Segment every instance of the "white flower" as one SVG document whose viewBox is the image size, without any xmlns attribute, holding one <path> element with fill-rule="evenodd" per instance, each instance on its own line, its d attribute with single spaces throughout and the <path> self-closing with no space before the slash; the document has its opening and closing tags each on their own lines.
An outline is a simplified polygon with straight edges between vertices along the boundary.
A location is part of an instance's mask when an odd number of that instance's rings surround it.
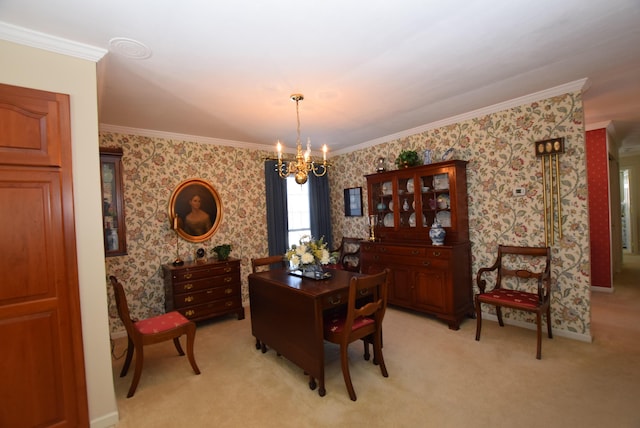
<svg viewBox="0 0 640 428">
<path fill-rule="evenodd" d="M 301 262 L 304 264 L 309 264 L 314 263 L 315 259 L 312 253 L 305 253 L 301 255 Z"/>
<path fill-rule="evenodd" d="M 307 253 L 307 245 L 303 244 L 302 244 L 298 246 L 295 251 L 296 255 L 301 256 L 302 256 Z"/>
<path fill-rule="evenodd" d="M 321 256 L 320 263 L 322 264 L 326 264 L 330 263 L 330 255 L 329 251 L 325 248 L 326 249 L 322 249 L 322 258 Z"/>
</svg>

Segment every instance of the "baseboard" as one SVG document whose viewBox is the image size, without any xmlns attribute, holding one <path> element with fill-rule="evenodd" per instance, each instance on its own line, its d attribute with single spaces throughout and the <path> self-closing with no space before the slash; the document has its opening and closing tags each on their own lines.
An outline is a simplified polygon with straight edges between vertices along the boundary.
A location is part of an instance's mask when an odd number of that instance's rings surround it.
<svg viewBox="0 0 640 428">
<path fill-rule="evenodd" d="M 613 293 L 614 290 L 613 287 L 604 287 L 596 286 L 592 286 L 590 287 L 591 291 L 607 293 Z"/>
<path fill-rule="evenodd" d="M 119 415 L 117 411 L 107 414 L 95 419 L 90 420 L 90 428 L 108 428 L 115 427 L 119 421 Z"/>
<path fill-rule="evenodd" d="M 564 337 L 584 342 L 591 343 L 593 342 L 593 337 L 589 334 L 581 334 L 564 330 L 558 330 L 552 328 L 552 333 L 557 336 Z M 536 326 L 537 325 L 521 321 L 505 319 L 503 315 L 503 320 L 506 325 L 511 325 L 528 329 L 532 330 L 536 330 Z M 497 316 L 483 312 L 482 315 L 483 320 L 485 319 L 493 321 L 498 322 Z M 546 330 L 546 326 L 542 328 Z"/>
</svg>

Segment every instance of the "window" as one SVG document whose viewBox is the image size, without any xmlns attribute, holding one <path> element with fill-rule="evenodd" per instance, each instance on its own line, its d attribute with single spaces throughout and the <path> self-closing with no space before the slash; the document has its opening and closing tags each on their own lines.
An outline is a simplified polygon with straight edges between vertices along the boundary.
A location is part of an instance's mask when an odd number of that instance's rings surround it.
<svg viewBox="0 0 640 428">
<path fill-rule="evenodd" d="M 299 242 L 301 236 L 307 235 L 311 235 L 310 209 L 309 198 L 309 185 L 300 185 L 296 183 L 293 176 L 287 177 L 287 197 L 288 219 L 288 244 L 290 246 Z"/>
</svg>

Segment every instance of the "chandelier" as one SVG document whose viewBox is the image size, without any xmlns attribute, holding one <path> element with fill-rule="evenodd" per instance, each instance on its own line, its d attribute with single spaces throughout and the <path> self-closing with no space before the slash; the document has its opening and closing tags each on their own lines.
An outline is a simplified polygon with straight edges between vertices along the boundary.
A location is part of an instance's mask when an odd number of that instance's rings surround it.
<svg viewBox="0 0 640 428">
<path fill-rule="evenodd" d="M 313 172 L 315 176 L 320 177 L 325 175 L 330 164 L 326 161 L 327 148 L 326 144 L 322 146 L 323 156 L 323 160 L 321 164 L 316 164 L 311 157 L 311 146 L 310 137 L 307 141 L 306 151 L 303 154 L 300 135 L 299 102 L 305 98 L 302 94 L 291 94 L 290 99 L 296 102 L 297 128 L 297 153 L 295 159 L 287 160 L 283 160 L 282 153 L 282 145 L 278 139 L 277 145 L 277 170 L 281 178 L 286 178 L 290 175 L 294 175 L 296 183 L 301 185 L 307 182 L 309 172 Z"/>
</svg>

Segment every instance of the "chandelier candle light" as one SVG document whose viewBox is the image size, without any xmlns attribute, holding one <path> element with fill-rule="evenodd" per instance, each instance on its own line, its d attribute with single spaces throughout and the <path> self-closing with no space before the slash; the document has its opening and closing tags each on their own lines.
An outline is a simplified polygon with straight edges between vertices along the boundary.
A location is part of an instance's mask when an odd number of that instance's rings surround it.
<svg viewBox="0 0 640 428">
<path fill-rule="evenodd" d="M 308 138 L 306 150 L 303 154 L 300 135 L 299 102 L 305 98 L 302 94 L 292 94 L 289 99 L 296 102 L 297 128 L 297 152 L 295 160 L 283 160 L 282 151 L 282 145 L 278 139 L 277 145 L 277 170 L 281 178 L 286 178 L 290 175 L 294 175 L 296 183 L 301 185 L 307 182 L 309 172 L 313 172 L 315 176 L 320 177 L 325 175 L 330 164 L 326 160 L 327 152 L 327 148 L 326 144 L 322 146 L 323 156 L 323 160 L 321 164 L 316 164 L 311 157 L 311 142 Z"/>
</svg>

